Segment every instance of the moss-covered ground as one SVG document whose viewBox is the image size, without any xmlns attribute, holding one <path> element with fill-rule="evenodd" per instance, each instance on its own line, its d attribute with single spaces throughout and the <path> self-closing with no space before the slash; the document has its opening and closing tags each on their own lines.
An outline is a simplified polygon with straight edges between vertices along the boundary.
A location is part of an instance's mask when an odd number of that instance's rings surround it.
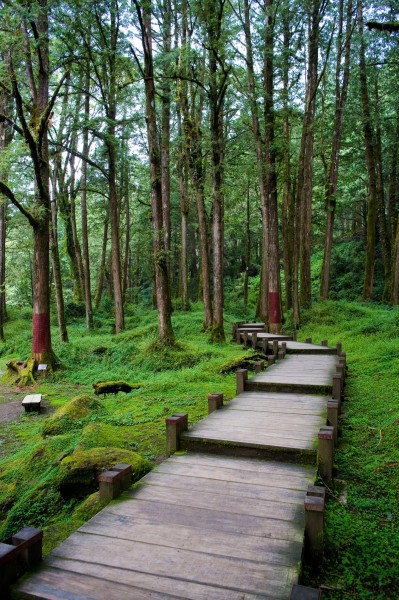
<svg viewBox="0 0 399 600">
<path fill-rule="evenodd" d="M 207 394 L 218 391 L 230 398 L 234 395 L 235 381 L 229 366 L 236 365 L 250 353 L 231 343 L 211 344 L 207 334 L 201 333 L 203 315 L 200 307 L 194 307 L 191 312 L 174 314 L 173 320 L 178 342 L 175 348 L 163 348 L 156 342 L 157 320 L 155 311 L 133 308 L 128 312 L 126 332 L 112 336 L 112 319 L 106 316 L 96 318 L 96 329 L 88 334 L 82 321 L 76 320 L 69 325 L 70 342 L 62 346 L 57 340 L 57 329 L 53 330 L 54 348 L 64 368 L 37 384 L 34 392 L 44 394 L 45 411 L 41 414 L 22 415 L 11 423 L 0 424 L 0 503 L 3 520 L 0 529 L 0 539 L 26 524 L 45 527 L 45 552 L 101 508 L 93 487 L 94 475 L 102 466 L 97 460 L 103 447 L 109 450 L 108 460 L 121 456 L 135 464 L 138 476 L 148 468 L 149 463 L 163 460 L 165 447 L 164 418 L 176 411 L 187 411 L 191 424 L 207 415 Z M 339 301 L 317 304 L 303 315 L 303 326 L 298 335 L 299 341 L 311 336 L 316 343 L 327 338 L 332 346 L 340 339 L 348 356 L 349 375 L 347 380 L 345 410 L 342 420 L 342 434 L 336 456 L 337 479 L 331 487 L 331 496 L 328 502 L 325 558 L 318 570 L 304 569 L 305 584 L 322 586 L 327 598 L 384 599 L 399 598 L 399 310 L 375 305 Z M 30 349 L 30 316 L 22 311 L 19 315 L 11 314 L 6 330 L 7 340 L 0 348 L 0 369 L 4 369 L 8 358 L 26 358 Z M 142 385 L 129 393 L 96 397 L 92 386 L 95 382 L 116 380 Z M 232 322 L 253 316 L 236 309 L 226 314 L 226 331 L 229 338 Z M 12 399 L 9 387 L 0 388 L 1 403 Z"/>
</svg>

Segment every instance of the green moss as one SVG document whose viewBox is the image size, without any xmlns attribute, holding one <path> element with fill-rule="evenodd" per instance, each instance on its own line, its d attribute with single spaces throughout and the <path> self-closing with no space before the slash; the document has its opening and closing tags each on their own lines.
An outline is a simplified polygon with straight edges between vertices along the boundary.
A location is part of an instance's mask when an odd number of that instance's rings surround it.
<svg viewBox="0 0 399 600">
<path fill-rule="evenodd" d="M 112 425 L 100 423 L 92 423 L 84 427 L 78 448 L 81 450 L 88 450 L 100 447 L 108 447 L 132 450 L 132 434 L 131 427 L 125 426 L 120 427 Z"/>
<path fill-rule="evenodd" d="M 68 497 L 84 495 L 94 491 L 98 487 L 97 478 L 98 474 L 118 463 L 126 463 L 132 465 L 132 471 L 133 481 L 137 480 L 150 470 L 150 464 L 142 457 L 138 454 L 130 451 L 114 448 L 97 447 L 89 450 L 82 450 L 78 449 L 72 454 L 64 459 L 61 463 L 58 475 L 58 484 L 64 496 Z"/>
<path fill-rule="evenodd" d="M 46 422 L 43 429 L 43 435 L 54 435 L 66 432 L 81 425 L 81 421 L 88 417 L 93 412 L 98 411 L 101 407 L 101 403 L 97 400 L 89 396 L 79 396 L 69 401 L 62 407 L 56 410 L 56 411 Z"/>
</svg>

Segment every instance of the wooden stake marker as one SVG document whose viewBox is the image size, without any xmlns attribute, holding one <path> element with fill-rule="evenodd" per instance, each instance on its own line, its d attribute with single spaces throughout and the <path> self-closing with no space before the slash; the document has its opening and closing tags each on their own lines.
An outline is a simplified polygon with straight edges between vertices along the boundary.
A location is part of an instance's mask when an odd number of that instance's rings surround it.
<svg viewBox="0 0 399 600">
<path fill-rule="evenodd" d="M 337 342 L 336 347 L 337 351 L 337 355 L 340 355 L 342 351 L 342 344 L 341 342 Z"/>
<path fill-rule="evenodd" d="M 323 347 L 327 347 L 328 345 L 328 340 L 323 340 L 322 339 L 321 344 Z"/>
<path fill-rule="evenodd" d="M 335 445 L 337 444 L 338 432 L 338 425 L 339 403 L 337 400 L 329 400 L 327 403 L 327 420 L 328 424 L 334 428 L 334 441 Z"/>
<path fill-rule="evenodd" d="M 321 496 L 316 496 L 307 494 L 304 501 L 305 515 L 305 550 L 312 562 L 318 562 L 321 558 L 323 554 L 324 536 L 324 519 L 325 497 Z"/>
<path fill-rule="evenodd" d="M 287 350 L 287 344 L 286 342 L 282 342 L 281 345 L 281 349 L 284 354 L 284 358 L 285 357 Z"/>
<path fill-rule="evenodd" d="M 332 394 L 333 399 L 338 400 L 340 404 L 341 403 L 342 391 L 343 386 L 342 385 L 342 373 L 337 373 L 332 376 L 333 381 Z M 340 410 L 341 412 L 341 408 L 340 406 Z"/>
<path fill-rule="evenodd" d="M 308 343 L 310 343 L 311 345 L 312 341 L 312 338 L 306 338 L 305 342 Z"/>
<path fill-rule="evenodd" d="M 170 455 L 179 450 L 180 446 L 180 438 L 181 434 L 188 429 L 188 413 L 176 413 L 165 420 L 166 424 L 167 449 L 167 453 Z"/>
<path fill-rule="evenodd" d="M 254 369 L 255 373 L 260 373 L 264 368 L 264 361 L 256 361 L 254 364 Z"/>
<path fill-rule="evenodd" d="M 279 344 L 278 340 L 273 340 L 273 353 L 276 357 L 278 355 L 279 349 Z"/>
<path fill-rule="evenodd" d="M 323 479 L 330 480 L 332 479 L 333 460 L 334 450 L 334 427 L 330 426 L 321 426 L 318 436 L 318 466 L 320 475 Z"/>
<path fill-rule="evenodd" d="M 246 369 L 240 369 L 236 371 L 236 393 L 237 395 L 245 391 L 245 382 L 247 381 L 248 377 L 248 370 Z"/>
<path fill-rule="evenodd" d="M 270 355 L 266 358 L 268 359 L 268 366 L 269 366 L 273 365 L 276 361 L 276 356 L 274 355 Z"/>
<path fill-rule="evenodd" d="M 208 414 L 210 414 L 215 411 L 221 409 L 223 406 L 223 399 L 224 397 L 222 393 L 215 393 L 208 395 Z"/>
</svg>

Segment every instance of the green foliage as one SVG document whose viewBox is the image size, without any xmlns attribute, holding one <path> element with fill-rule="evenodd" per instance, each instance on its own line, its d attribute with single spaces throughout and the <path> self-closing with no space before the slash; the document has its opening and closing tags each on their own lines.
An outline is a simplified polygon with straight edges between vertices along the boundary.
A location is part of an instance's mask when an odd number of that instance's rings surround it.
<svg viewBox="0 0 399 600">
<path fill-rule="evenodd" d="M 357 599 L 391 599 L 399 597 L 399 584 L 397 576 L 399 569 L 398 511 L 399 467 L 399 395 L 398 387 L 399 327 L 399 310 L 372 304 L 341 302 L 320 302 L 304 315 L 304 326 L 300 339 L 311 335 L 314 341 L 326 338 L 331 346 L 340 340 L 347 355 L 349 367 L 342 423 L 342 434 L 335 458 L 338 476 L 341 481 L 337 481 L 327 508 L 326 549 L 321 574 L 308 573 L 308 582 L 314 585 L 324 584 L 332 590 L 324 593 L 327 599 L 340 599 L 347 596 Z"/>
</svg>

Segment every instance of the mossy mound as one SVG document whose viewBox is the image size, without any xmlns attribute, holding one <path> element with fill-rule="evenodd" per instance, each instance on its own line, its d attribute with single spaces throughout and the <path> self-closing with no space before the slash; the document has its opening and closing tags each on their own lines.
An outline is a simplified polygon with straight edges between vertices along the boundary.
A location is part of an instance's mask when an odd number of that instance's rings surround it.
<svg viewBox="0 0 399 600">
<path fill-rule="evenodd" d="M 61 522 L 51 524 L 44 529 L 43 548 L 43 554 L 47 555 L 53 548 L 70 535 L 90 519 L 106 505 L 108 501 L 104 500 L 100 500 L 99 492 L 95 492 L 76 505 L 72 514 L 68 513 L 68 518 Z"/>
<path fill-rule="evenodd" d="M 14 500 L 16 495 L 16 483 L 14 482 L 10 483 L 6 483 L 0 480 L 0 514 L 5 512 L 7 510 Z"/>
<path fill-rule="evenodd" d="M 128 393 L 134 389 L 139 389 L 143 386 L 140 384 L 130 384 L 122 380 L 116 381 L 101 381 L 93 384 L 94 392 L 96 395 L 117 394 L 120 392 Z"/>
<path fill-rule="evenodd" d="M 61 462 L 60 469 L 58 473 L 58 482 L 60 491 L 64 498 L 82 497 L 95 491 L 98 486 L 97 479 L 98 474 L 118 463 L 124 463 L 132 465 L 132 481 L 136 481 L 149 471 L 151 467 L 148 461 L 136 453 L 118 448 L 97 447 L 89 450 L 84 450 L 76 449 L 74 453 L 67 457 Z"/>
<path fill-rule="evenodd" d="M 92 423 L 84 427 L 81 439 L 78 445 L 78 450 L 88 450 L 100 447 L 108 447 L 124 449 L 131 449 L 132 437 L 132 432 L 131 427 L 122 427 L 106 424 Z"/>
<path fill-rule="evenodd" d="M 55 435 L 63 433 L 75 428 L 81 424 L 81 421 L 88 417 L 93 412 L 97 411 L 101 408 L 101 404 L 98 400 L 88 396 L 79 396 L 69 401 L 62 407 L 56 410 L 56 411 L 45 423 L 43 430 L 43 435 Z"/>
<path fill-rule="evenodd" d="M 268 359 L 265 354 L 259 352 L 246 356 L 237 358 L 222 365 L 220 372 L 222 374 L 226 374 L 234 372 L 239 369 L 244 369 L 253 370 L 255 362 L 263 360 L 264 361 Z"/>
</svg>

